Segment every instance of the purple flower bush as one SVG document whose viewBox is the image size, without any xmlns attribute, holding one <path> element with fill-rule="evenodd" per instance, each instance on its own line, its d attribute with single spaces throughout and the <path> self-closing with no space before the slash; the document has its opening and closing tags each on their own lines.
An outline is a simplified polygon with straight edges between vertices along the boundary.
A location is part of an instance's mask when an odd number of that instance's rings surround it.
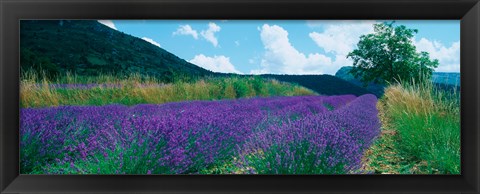
<svg viewBox="0 0 480 194">
<path fill-rule="evenodd" d="M 282 174 L 287 173 L 307 174 L 312 173 L 346 173 L 358 167 L 362 153 L 370 144 L 379 131 L 379 124 L 375 107 L 376 99 L 372 94 L 359 97 L 347 96 L 313 96 L 256 98 L 232 100 L 206 101 L 190 101 L 157 105 L 138 105 L 129 107 L 121 105 L 93 106 L 65 106 L 45 108 L 29 108 L 21 109 L 20 128 L 21 173 L 26 174 L 196 174 L 203 170 L 229 163 L 236 157 L 242 158 L 235 165 L 241 169 L 250 168 L 252 173 Z M 324 103 L 334 106 L 334 110 L 329 110 Z"/>
<path fill-rule="evenodd" d="M 335 102 L 335 98 L 328 98 L 324 100 L 333 103 L 336 110 L 315 115 L 308 115 L 298 120 L 291 122 L 286 122 L 281 125 L 273 125 L 264 130 L 257 133 L 244 144 L 243 152 L 240 153 L 243 158 L 241 166 L 246 169 L 251 168 L 256 170 L 256 173 L 263 174 L 340 174 L 351 173 L 359 168 L 363 151 L 369 147 L 373 140 L 379 133 L 380 123 L 377 117 L 376 101 L 376 97 L 372 95 L 364 95 L 341 107 L 339 103 Z M 346 102 L 347 96 L 337 98 L 340 102 Z"/>
</svg>

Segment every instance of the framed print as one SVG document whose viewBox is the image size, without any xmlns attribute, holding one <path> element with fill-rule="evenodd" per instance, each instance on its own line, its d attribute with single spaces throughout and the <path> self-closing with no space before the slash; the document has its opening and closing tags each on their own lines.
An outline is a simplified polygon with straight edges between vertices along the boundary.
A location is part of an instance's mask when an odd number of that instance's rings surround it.
<svg viewBox="0 0 480 194">
<path fill-rule="evenodd" d="M 1 193 L 61 192 L 115 192 L 202 193 L 211 192 L 244 193 L 259 192 L 328 193 L 335 192 L 354 193 L 359 192 L 392 193 L 415 192 L 478 193 L 478 98 L 480 5 L 478 1 L 325 1 L 132 1 L 5 1 L 1 2 L 1 124 Z"/>
</svg>

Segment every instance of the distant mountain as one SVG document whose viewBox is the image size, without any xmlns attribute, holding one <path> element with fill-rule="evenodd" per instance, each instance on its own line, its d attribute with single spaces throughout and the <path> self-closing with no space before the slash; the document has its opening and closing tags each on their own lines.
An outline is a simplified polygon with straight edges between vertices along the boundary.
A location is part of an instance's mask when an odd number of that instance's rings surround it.
<svg viewBox="0 0 480 194">
<path fill-rule="evenodd" d="M 22 71 L 29 68 L 40 69 L 51 75 L 68 71 L 81 75 L 97 75 L 102 73 L 123 74 L 139 73 L 157 77 L 165 81 L 170 81 L 175 77 L 186 77 L 212 75 L 213 72 L 206 70 L 188 62 L 161 48 L 141 39 L 110 28 L 94 20 L 21 20 L 20 31 L 21 63 Z"/>
<path fill-rule="evenodd" d="M 358 96 L 365 94 L 373 94 L 373 93 L 365 89 L 344 80 L 331 75 L 298 75 L 276 74 L 248 75 L 243 75 L 228 73 L 219 73 L 215 76 L 221 76 L 225 77 L 232 76 L 247 77 L 254 76 L 259 76 L 263 78 L 274 79 L 284 82 L 294 83 L 309 89 L 321 95 L 339 95 L 352 94 Z"/>
<path fill-rule="evenodd" d="M 455 90 L 459 91 L 460 87 L 460 73 L 433 72 L 432 76 L 432 80 L 436 87 L 443 90 L 451 91 Z M 364 87 L 362 82 L 354 77 L 349 71 L 353 68 L 350 66 L 344 66 L 337 71 L 335 75 L 337 77 L 356 85 L 360 87 L 364 88 L 373 93 L 378 97 L 383 95 L 385 85 L 380 84 L 376 84 L 372 82 L 368 83 L 367 87 Z"/>
<path fill-rule="evenodd" d="M 384 91 L 384 85 L 380 84 L 376 84 L 372 82 L 368 83 L 367 87 L 364 87 L 364 84 L 360 80 L 355 78 L 350 72 L 350 70 L 353 68 L 349 66 L 345 66 L 343 67 L 342 67 L 336 72 L 335 77 L 337 77 L 349 82 L 353 84 L 369 91 L 374 94 L 378 97 L 383 95 Z"/>
<path fill-rule="evenodd" d="M 358 96 L 365 94 L 372 94 L 372 92 L 353 84 L 331 75 L 277 75 L 267 74 L 265 75 L 260 75 L 263 77 L 271 78 L 286 82 L 296 83 L 304 87 L 311 89 L 319 94 L 326 95 L 335 95 L 352 94 Z"/>
<path fill-rule="evenodd" d="M 433 82 L 436 83 L 449 85 L 460 86 L 460 73 L 452 72 L 434 72 L 432 75 Z"/>
</svg>

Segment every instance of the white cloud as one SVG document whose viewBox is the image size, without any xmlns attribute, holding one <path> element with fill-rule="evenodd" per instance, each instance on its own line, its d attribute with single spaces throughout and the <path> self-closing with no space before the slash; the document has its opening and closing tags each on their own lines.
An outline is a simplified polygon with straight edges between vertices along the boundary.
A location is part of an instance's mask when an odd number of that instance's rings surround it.
<svg viewBox="0 0 480 194">
<path fill-rule="evenodd" d="M 240 46 L 240 42 L 238 40 L 234 42 L 236 46 Z"/>
<path fill-rule="evenodd" d="M 288 36 L 288 32 L 281 27 L 276 25 L 271 26 L 264 23 L 260 30 L 260 34 L 262 42 L 266 51 L 260 64 L 262 68 L 253 70 L 250 73 L 256 74 L 263 73 L 292 74 L 334 74 L 337 69 L 333 68 L 331 58 L 321 54 L 315 53 L 306 55 L 300 52 L 290 44 Z"/>
<path fill-rule="evenodd" d="M 156 46 L 161 47 L 161 45 L 157 42 L 150 38 L 146 37 L 142 37 L 142 39 Z"/>
<path fill-rule="evenodd" d="M 214 47 L 217 47 L 218 45 L 218 40 L 216 36 L 215 38 L 215 33 L 220 31 L 221 30 L 220 26 L 219 26 L 214 23 L 210 22 L 207 30 L 201 31 L 201 34 L 203 38 L 212 43 Z"/>
<path fill-rule="evenodd" d="M 317 45 L 325 50 L 325 52 L 329 52 L 335 54 L 346 55 L 354 49 L 359 40 L 361 35 L 365 34 L 374 33 L 373 25 L 377 21 L 344 21 L 342 22 L 333 23 L 329 22 L 325 23 L 325 29 L 322 33 L 317 32 L 313 32 L 309 34 L 310 37 Z"/>
<path fill-rule="evenodd" d="M 352 51 L 356 48 L 356 45 L 359 41 L 361 35 L 372 33 L 374 32 L 373 24 L 377 23 L 377 21 L 368 20 L 362 21 L 353 20 L 341 21 L 334 21 L 336 20 L 328 21 L 315 20 L 311 21 L 307 21 L 307 25 L 312 28 L 319 27 L 323 27 L 323 32 L 312 32 L 308 35 L 315 43 L 327 53 L 335 55 L 334 59 L 329 67 L 330 74 L 334 74 L 337 70 L 343 66 L 349 66 L 353 65 L 353 61 L 347 58 L 348 53 Z"/>
<path fill-rule="evenodd" d="M 421 38 L 420 40 L 414 40 L 414 44 L 418 51 L 424 51 L 429 53 L 430 58 L 439 60 L 439 66 L 434 70 L 440 72 L 460 72 L 460 42 L 458 41 L 453 43 L 448 47 L 437 41 L 431 41 L 425 38 Z"/>
<path fill-rule="evenodd" d="M 191 35 L 194 39 L 198 39 L 199 35 L 204 39 L 209 42 L 215 47 L 219 46 L 218 45 L 218 39 L 215 35 L 215 33 L 220 31 L 221 27 L 212 22 L 211 21 L 208 25 L 208 29 L 204 30 L 203 30 L 199 33 L 189 25 L 180 25 L 180 26 L 174 33 L 173 31 L 173 35 Z"/>
<path fill-rule="evenodd" d="M 197 55 L 192 59 L 189 62 L 211 71 L 217 72 L 228 73 L 236 73 L 241 74 L 241 72 L 236 69 L 234 65 L 230 62 L 230 58 L 222 55 L 218 56 L 208 57 L 202 54 L 198 55 Z"/>
<path fill-rule="evenodd" d="M 114 21 L 108 20 L 98 20 L 98 22 L 111 28 L 117 30 L 117 29 L 114 23 L 112 22 Z"/>
<path fill-rule="evenodd" d="M 173 31 L 173 35 L 191 35 L 194 39 L 198 39 L 198 33 L 195 29 L 194 31 L 190 25 L 180 25 L 178 29 L 174 32 Z"/>
</svg>

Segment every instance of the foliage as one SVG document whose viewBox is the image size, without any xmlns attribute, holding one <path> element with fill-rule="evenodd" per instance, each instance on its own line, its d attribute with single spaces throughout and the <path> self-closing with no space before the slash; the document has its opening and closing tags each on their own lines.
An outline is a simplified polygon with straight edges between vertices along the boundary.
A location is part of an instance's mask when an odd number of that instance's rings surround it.
<svg viewBox="0 0 480 194">
<path fill-rule="evenodd" d="M 356 78 L 360 78 L 365 85 L 372 81 L 376 83 L 393 83 L 398 80 L 403 81 L 407 81 L 413 78 L 420 81 L 420 79 L 425 78 L 429 79 L 434 68 L 438 66 L 438 60 L 430 60 L 428 52 L 422 52 L 418 53 L 412 42 L 413 35 L 419 31 L 415 29 L 409 29 L 402 25 L 398 26 L 394 26 L 394 22 L 388 23 L 384 23 L 374 24 L 374 33 L 360 36 L 360 40 L 357 45 L 358 48 L 349 53 L 347 57 L 353 60 L 353 68 L 351 72 Z"/>
</svg>

